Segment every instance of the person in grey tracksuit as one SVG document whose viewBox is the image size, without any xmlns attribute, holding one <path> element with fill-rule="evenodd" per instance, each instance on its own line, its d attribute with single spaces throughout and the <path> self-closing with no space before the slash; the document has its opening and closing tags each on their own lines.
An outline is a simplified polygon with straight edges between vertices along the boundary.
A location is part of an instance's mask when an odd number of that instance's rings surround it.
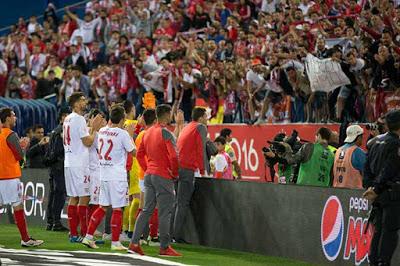
<svg viewBox="0 0 400 266">
<path fill-rule="evenodd" d="M 192 122 L 185 126 L 180 134 L 177 142 L 177 146 L 179 155 L 179 178 L 177 182 L 177 190 L 176 207 L 173 225 L 173 236 L 176 242 L 183 243 L 188 243 L 188 241 L 184 239 L 183 233 L 183 229 L 188 212 L 190 203 L 195 185 L 195 177 L 197 176 L 204 175 L 205 171 L 210 172 L 208 159 L 206 151 L 207 131 L 207 116 L 206 109 L 199 107 L 195 107 L 192 112 Z"/>
</svg>

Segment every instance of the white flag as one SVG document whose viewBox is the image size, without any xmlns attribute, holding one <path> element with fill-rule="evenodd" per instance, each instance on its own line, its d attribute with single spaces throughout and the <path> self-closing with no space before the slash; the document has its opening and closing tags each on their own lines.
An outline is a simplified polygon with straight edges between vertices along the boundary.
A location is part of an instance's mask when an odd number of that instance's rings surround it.
<svg viewBox="0 0 400 266">
<path fill-rule="evenodd" d="M 329 92 L 341 86 L 352 84 L 349 79 L 341 69 L 340 63 L 334 61 L 330 59 L 319 59 L 309 53 L 306 58 L 306 70 L 310 83 L 312 92 L 319 91 Z"/>
</svg>

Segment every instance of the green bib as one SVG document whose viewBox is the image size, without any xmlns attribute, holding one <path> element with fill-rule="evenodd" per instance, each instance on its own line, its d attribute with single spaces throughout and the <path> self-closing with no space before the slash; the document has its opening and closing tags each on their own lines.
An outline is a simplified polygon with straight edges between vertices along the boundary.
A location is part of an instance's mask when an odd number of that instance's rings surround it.
<svg viewBox="0 0 400 266">
<path fill-rule="evenodd" d="M 286 165 L 285 169 L 282 164 L 279 163 L 278 166 L 278 172 L 279 178 L 284 177 L 285 177 L 286 183 L 289 183 L 292 173 L 292 166 L 290 165 Z"/>
<path fill-rule="evenodd" d="M 308 162 L 301 163 L 297 180 L 297 184 L 304 185 L 318 186 L 327 187 L 330 185 L 330 177 L 331 169 L 333 165 L 334 161 L 334 156 L 332 152 L 327 148 L 318 143 L 314 144 L 313 154 Z"/>
</svg>

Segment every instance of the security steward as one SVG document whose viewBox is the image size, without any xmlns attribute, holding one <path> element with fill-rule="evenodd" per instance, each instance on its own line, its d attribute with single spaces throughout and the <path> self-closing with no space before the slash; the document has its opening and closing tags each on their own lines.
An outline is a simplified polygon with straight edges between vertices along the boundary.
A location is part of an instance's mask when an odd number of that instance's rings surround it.
<svg viewBox="0 0 400 266">
<path fill-rule="evenodd" d="M 386 121 L 389 131 L 387 134 L 373 144 L 369 151 L 365 167 L 363 185 L 367 190 L 363 196 L 367 199 L 373 202 L 373 209 L 369 219 L 374 222 L 375 230 L 371 244 L 369 257 L 370 265 L 377 265 L 382 266 L 391 265 L 391 259 L 398 243 L 398 235 L 397 233 L 400 228 L 400 138 L 400 110 L 390 111 L 386 116 Z"/>
<path fill-rule="evenodd" d="M 69 113 L 67 110 L 61 110 L 59 114 L 59 125 L 51 132 L 49 143 L 46 150 L 44 164 L 49 167 L 49 179 L 50 189 L 47 210 L 47 225 L 46 230 L 61 231 L 68 231 L 68 228 L 64 227 L 61 222 L 61 213 L 66 201 L 66 192 L 64 170 L 64 150 L 62 133 L 63 127 L 63 122 L 65 118 Z"/>
</svg>

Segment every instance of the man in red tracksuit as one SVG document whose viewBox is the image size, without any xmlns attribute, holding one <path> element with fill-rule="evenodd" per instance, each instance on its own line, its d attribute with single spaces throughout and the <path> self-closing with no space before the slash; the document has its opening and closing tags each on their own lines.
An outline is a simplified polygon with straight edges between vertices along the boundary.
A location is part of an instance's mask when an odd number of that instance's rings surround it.
<svg viewBox="0 0 400 266">
<path fill-rule="evenodd" d="M 144 185 L 145 189 L 144 196 L 144 208 L 137 218 L 134 232 L 128 252 L 144 255 L 139 243 L 140 238 L 144 231 L 154 210 L 155 206 L 158 205 L 160 244 L 160 256 L 178 257 L 182 255 L 175 251 L 170 245 L 171 240 L 169 233 L 170 224 L 173 206 L 175 198 L 174 181 L 178 176 L 178 154 L 175 147 L 175 136 L 165 127 L 171 122 L 171 107 L 165 104 L 157 106 L 156 111 L 157 123 L 146 131 L 137 153 L 137 160 L 145 173 L 144 180 Z"/>
<path fill-rule="evenodd" d="M 183 129 L 178 138 L 177 145 L 179 156 L 179 177 L 177 191 L 177 201 L 173 227 L 173 236 L 178 243 L 187 243 L 187 241 L 183 239 L 182 232 L 183 227 L 189 208 L 190 201 L 194 190 L 195 176 L 204 175 L 204 171 L 209 169 L 208 165 L 209 165 L 206 152 L 207 128 L 207 116 L 206 109 L 201 107 L 195 107 L 192 112 L 192 121 L 185 127 Z"/>
</svg>

